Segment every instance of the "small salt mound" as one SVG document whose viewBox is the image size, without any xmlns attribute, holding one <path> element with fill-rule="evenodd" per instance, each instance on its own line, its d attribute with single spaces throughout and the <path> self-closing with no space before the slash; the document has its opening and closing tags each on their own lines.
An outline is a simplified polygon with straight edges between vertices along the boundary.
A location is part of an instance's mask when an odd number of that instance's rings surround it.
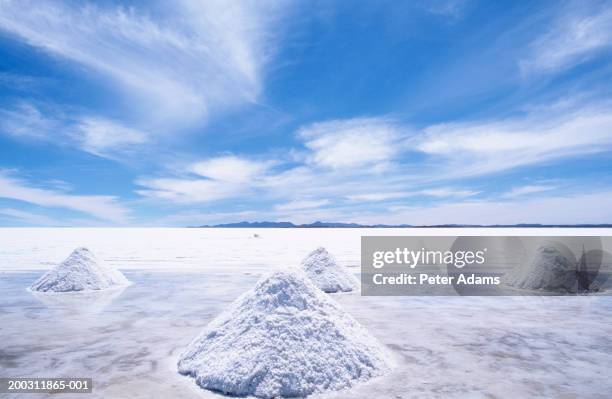
<svg viewBox="0 0 612 399">
<path fill-rule="evenodd" d="M 323 247 L 319 247 L 308 255 L 302 262 L 301 267 L 310 279 L 322 290 L 328 293 L 354 291 L 358 286 L 358 281 L 345 268 L 338 264 L 332 255 Z"/>
<path fill-rule="evenodd" d="M 351 387 L 355 382 L 364 381 L 381 374 L 389 368 L 389 362 L 385 348 L 363 327 L 320 290 L 299 269 L 289 272 L 276 272 L 261 280 L 250 290 L 237 299 L 228 310 L 220 315 L 210 323 L 199 337 L 194 340 L 180 357 L 178 367 L 180 373 L 194 377 L 197 384 L 204 388 L 236 396 L 254 396 L 262 398 L 291 397 L 301 397 L 328 390 L 339 390 Z"/>
<path fill-rule="evenodd" d="M 102 261 L 97 259 L 92 252 L 85 248 L 76 248 L 67 259 L 44 275 L 29 288 L 33 291 L 46 292 L 66 292 L 81 291 L 100 290 L 118 286 L 124 286 L 130 283 L 121 272 L 107 265 Z"/>
<path fill-rule="evenodd" d="M 526 289 L 539 289 L 553 291 L 568 291 L 575 290 L 577 285 L 576 272 L 576 262 L 572 253 L 563 244 L 552 242 L 547 242 L 538 248 L 531 262 L 510 272 L 504 276 L 504 283 L 515 288 Z"/>
</svg>

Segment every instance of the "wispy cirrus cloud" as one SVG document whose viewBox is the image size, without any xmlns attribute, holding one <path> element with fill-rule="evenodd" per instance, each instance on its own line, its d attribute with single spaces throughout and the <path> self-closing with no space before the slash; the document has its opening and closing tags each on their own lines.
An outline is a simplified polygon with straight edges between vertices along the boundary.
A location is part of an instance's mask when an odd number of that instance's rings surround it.
<svg viewBox="0 0 612 399">
<path fill-rule="evenodd" d="M 0 208 L 0 217 L 8 218 L 15 221 L 29 225 L 40 226 L 60 226 L 63 224 L 58 221 L 50 217 L 41 214 L 24 211 L 19 209 L 9 208 Z"/>
<path fill-rule="evenodd" d="M 612 118 L 606 108 L 584 105 L 569 112 L 565 109 L 554 108 L 496 121 L 481 121 L 440 124 L 417 129 L 387 118 L 360 118 L 311 124 L 296 130 L 296 137 L 303 145 L 293 149 L 302 156 L 276 159 L 274 164 L 256 162 L 238 155 L 210 159 L 188 166 L 183 176 L 139 179 L 141 195 L 187 204 L 210 203 L 221 200 L 269 203 L 276 205 L 262 214 L 287 218 L 291 214 L 301 218 L 311 215 L 348 215 L 352 212 L 362 215 L 361 205 L 369 203 L 383 215 L 385 207 L 429 203 L 431 208 L 448 203 L 475 204 L 486 199 L 489 205 L 497 199 L 505 203 L 520 196 L 541 194 L 554 188 L 543 185 L 529 185 L 493 195 L 470 187 L 466 180 L 545 163 L 563 162 L 568 159 L 600 153 L 612 152 Z"/>
<path fill-rule="evenodd" d="M 32 104 L 25 102 L 21 102 L 10 108 L 4 109 L 0 109 L 0 133 L 9 135 L 19 139 L 48 139 L 51 135 L 56 134 L 62 125 L 57 120 L 46 117 L 38 108 Z"/>
<path fill-rule="evenodd" d="M 256 161 L 244 156 L 220 156 L 200 161 L 186 166 L 183 172 L 173 177 L 144 177 L 137 180 L 137 184 L 144 187 L 137 192 L 147 197 L 170 200 L 180 203 L 209 203 L 224 199 L 257 198 L 284 202 L 276 204 L 281 208 L 323 204 L 321 196 L 340 197 L 363 190 L 364 185 L 375 182 L 373 176 L 381 177 L 389 169 L 385 166 L 396 157 L 397 151 L 391 149 L 387 152 L 385 144 L 380 144 L 377 149 L 366 144 L 376 140 L 375 136 L 362 126 L 362 119 L 354 123 L 348 125 L 360 127 L 356 129 L 347 129 L 345 125 L 340 133 L 341 139 L 329 142 L 334 148 L 330 150 L 323 143 L 330 139 L 328 133 L 335 136 L 337 132 L 325 126 L 324 134 L 319 128 L 315 134 L 304 134 L 305 130 L 301 128 L 296 135 L 303 142 L 305 147 L 298 150 L 302 156 L 301 161 L 296 162 L 292 157 L 280 158 L 270 161 Z M 313 145 L 311 140 L 320 140 L 317 145 Z M 389 138 L 381 138 L 379 143 L 383 143 Z M 368 137 L 360 141 L 360 134 Z M 368 153 L 368 148 L 372 149 L 374 153 Z M 383 180 L 376 185 L 385 184 Z"/>
<path fill-rule="evenodd" d="M 515 187 L 510 190 L 503 195 L 503 197 L 510 198 L 518 197 L 526 195 L 535 194 L 553 190 L 557 189 L 557 186 L 549 185 L 524 185 L 526 186 Z"/>
<path fill-rule="evenodd" d="M 246 201 L 251 202 L 255 199 L 275 203 L 274 207 L 265 212 L 270 215 L 305 214 L 312 215 L 327 207 L 337 207 L 348 201 L 347 206 L 354 206 L 356 201 L 361 202 L 422 197 L 433 198 L 463 198 L 476 195 L 478 191 L 440 186 L 432 186 L 409 192 L 390 192 L 389 187 L 396 184 L 404 185 L 415 177 L 402 173 L 410 167 L 404 167 L 396 162 L 405 149 L 408 128 L 402 130 L 396 122 L 386 119 L 359 118 L 355 120 L 324 122 L 299 128 L 295 136 L 302 141 L 304 148 L 296 149 L 302 156 L 298 162 L 292 157 L 278 158 L 274 161 L 259 161 L 235 155 L 215 157 L 188 165 L 184 168 L 184 172 L 172 177 L 142 178 L 136 182 L 142 187 L 137 193 L 149 198 L 169 200 L 179 204 L 209 204 L 223 200 Z"/>
<path fill-rule="evenodd" d="M 597 2 L 584 1 L 562 6 L 558 17 L 547 31 L 535 39 L 530 46 L 530 56 L 520 60 L 519 65 L 523 74 L 536 74 L 557 72 L 574 66 L 585 61 L 589 60 L 601 52 L 612 48 L 612 10 Z"/>
<path fill-rule="evenodd" d="M 337 169 L 365 166 L 382 166 L 401 151 L 398 145 L 402 137 L 402 131 L 392 120 L 384 118 L 356 118 L 345 120 L 336 120 L 316 123 L 300 128 L 296 135 L 303 140 L 304 146 L 311 150 L 306 159 L 311 163 L 319 166 Z"/>
<path fill-rule="evenodd" d="M 607 108 L 587 108 L 572 111 L 545 112 L 490 122 L 471 122 L 438 124 L 425 129 L 421 135 L 414 139 L 415 148 L 422 153 L 427 154 L 432 161 L 443 166 L 434 168 L 438 175 L 445 178 L 467 176 L 475 176 L 585 155 L 612 151 L 612 116 Z"/>
<path fill-rule="evenodd" d="M 118 151 L 124 151 L 129 150 L 132 146 L 147 143 L 148 137 L 145 132 L 125 126 L 116 122 L 107 119 L 86 117 L 78 121 L 72 133 L 73 139 L 75 139 L 82 149 L 93 154 L 104 157 L 108 156 L 112 156 Z"/>
<path fill-rule="evenodd" d="M 330 201 L 326 199 L 322 199 L 318 200 L 299 200 L 293 201 L 286 203 L 280 204 L 275 207 L 276 210 L 283 211 L 290 211 L 306 209 L 319 208 L 330 204 Z"/>
<path fill-rule="evenodd" d="M 372 192 L 349 195 L 345 198 L 355 201 L 381 201 L 401 199 L 408 199 L 412 197 L 420 197 L 418 196 L 441 198 L 464 198 L 477 195 L 480 191 L 457 189 L 450 187 L 438 187 L 434 188 L 414 191 L 402 191 Z"/>
<path fill-rule="evenodd" d="M 201 204 L 245 196 L 250 192 L 250 186 L 227 182 L 189 177 L 182 178 L 141 178 L 135 183 L 144 188 L 137 190 L 137 193 L 146 197 L 182 204 Z"/>
<path fill-rule="evenodd" d="M 141 145 L 148 142 L 149 136 L 143 131 L 132 128 L 113 120 L 97 117 L 85 116 L 73 116 L 67 115 L 52 107 L 48 109 L 38 107 L 31 103 L 22 102 L 9 109 L 0 109 L 0 134 L 6 134 L 17 139 L 47 142 L 56 145 L 68 145 L 101 157 L 113 158 L 118 154 L 132 151 L 135 145 Z"/>
<path fill-rule="evenodd" d="M 526 199 L 496 199 L 473 201 L 475 200 L 435 204 L 399 206 L 391 207 L 385 212 L 380 211 L 370 215 L 360 217 L 358 222 L 367 223 L 392 223 L 399 220 L 415 225 L 458 224 L 480 224 L 484 225 L 501 224 L 533 223 L 550 224 L 575 224 L 588 223 L 595 224 L 610 223 L 612 219 L 612 211 L 602 208 L 602 204 L 607 202 L 612 193 L 606 190 L 587 194 L 561 195 L 553 197 L 537 197 Z"/>
<path fill-rule="evenodd" d="M 480 193 L 479 191 L 469 190 L 456 189 L 451 187 L 440 187 L 438 188 L 434 188 L 417 191 L 417 194 L 423 195 L 440 198 L 451 198 L 449 197 L 464 198 L 474 196 Z"/>
<path fill-rule="evenodd" d="M 75 189 L 92 189 L 86 175 L 91 167 L 108 166 L 136 183 L 134 190 L 147 200 L 143 204 L 177 209 L 176 219 L 200 216 L 211 219 L 243 215 L 296 219 L 373 217 L 413 209 L 451 211 L 450 204 L 460 204 L 468 213 L 480 203 L 485 209 L 518 210 L 513 204 L 567 193 L 569 184 L 548 187 L 575 171 L 563 163 L 579 158 L 589 162 L 587 173 L 598 174 L 605 165 L 602 154 L 612 154 L 611 104 L 586 103 L 610 94 L 603 83 L 609 74 L 612 16 L 608 3 L 592 2 L 514 6 L 494 24 L 448 24 L 461 15 L 477 18 L 499 17 L 499 9 L 458 0 L 446 0 L 406 6 L 376 5 L 380 15 L 399 14 L 390 26 L 352 26 L 352 8 L 330 4 L 323 37 L 318 15 L 286 18 L 295 4 L 283 1 L 201 1 L 193 0 L 134 2 L 0 0 L 0 35 L 18 44 L 8 52 L 7 72 L 0 72 L 0 85 L 7 88 L 0 110 L 0 132 L 26 142 L 38 140 L 67 147 L 49 154 L 49 168 L 62 168 L 72 148 L 114 160 L 133 159 L 145 153 L 147 159 L 138 170 L 95 160 L 83 171 L 61 171 Z M 73 189 L 43 186 L 6 174 L 12 180 L 9 193 L 19 201 L 55 209 L 66 198 L 65 208 L 93 215 L 81 205 L 91 196 L 78 196 Z M 119 204 L 113 196 L 92 196 L 99 209 Z M 585 95 L 567 105 L 558 95 L 576 90 Z M 512 175 L 537 167 L 542 174 L 512 180 Z M 526 108 L 528 103 L 553 99 L 561 105 Z M 437 56 L 427 56 L 434 36 Z M 117 190 L 128 197 L 133 193 L 122 185 Z M 204 137 L 209 129 L 223 139 Z M 74 89 L 55 84 L 75 81 Z M 276 49 L 284 41 L 290 44 L 280 53 Z M 12 212 L 13 218 L 36 217 Z M 423 56 L 413 63 L 414 49 Z M 79 153 L 79 162 L 93 161 Z M 48 160 L 37 159 L 35 168 Z M 225 114 L 236 111 L 236 119 Z M 371 16 L 359 11 L 359 18 Z"/>
<path fill-rule="evenodd" d="M 5 171 L 0 171 L 0 198 L 3 198 L 22 202 L 46 208 L 57 208 L 70 210 L 84 213 L 99 219 L 118 224 L 122 224 L 127 222 L 129 212 L 128 208 L 122 205 L 116 197 L 103 195 L 77 195 L 62 191 L 51 189 L 35 187 L 23 180 L 15 177 L 11 174 Z M 13 216 L 19 216 L 13 212 Z M 27 215 L 21 214 L 22 218 Z"/>
<path fill-rule="evenodd" d="M 239 183 L 248 182 L 266 172 L 273 163 L 269 161 L 260 162 L 231 155 L 208 159 L 191 165 L 191 171 L 195 174 L 212 180 L 216 180 L 231 183 Z"/>
<path fill-rule="evenodd" d="M 174 3 L 156 2 L 129 7 L 78 2 L 70 3 L 52 1 L 38 2 L 5 0 L 0 3 L 0 29 L 48 53 L 77 63 L 107 77 L 112 86 L 133 103 L 132 111 L 141 111 L 145 119 L 155 119 L 159 123 L 186 124 L 204 120 L 213 108 L 217 110 L 243 103 L 256 101 L 262 90 L 263 69 L 274 52 L 276 42 L 275 27 L 284 8 L 284 2 L 266 1 L 252 1 L 228 3 L 223 1 L 200 1 L 182 0 Z"/>
<path fill-rule="evenodd" d="M 272 162 L 266 161 L 260 162 L 241 157 L 227 155 L 208 159 L 189 165 L 183 176 L 169 178 L 165 177 L 157 178 L 148 177 L 139 179 L 136 183 L 144 188 L 137 191 L 140 195 L 187 204 L 192 203 L 206 203 L 248 195 L 265 175 Z"/>
</svg>

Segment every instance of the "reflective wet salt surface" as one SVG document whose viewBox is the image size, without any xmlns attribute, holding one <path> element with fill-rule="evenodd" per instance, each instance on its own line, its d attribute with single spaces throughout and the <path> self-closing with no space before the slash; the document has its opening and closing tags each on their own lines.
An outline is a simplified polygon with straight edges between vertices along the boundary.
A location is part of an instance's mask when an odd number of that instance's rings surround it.
<svg viewBox="0 0 612 399">
<path fill-rule="evenodd" d="M 189 380 L 176 374 L 174 365 L 176 356 L 210 319 L 254 281 L 254 277 L 240 276 L 240 284 L 228 284 L 228 275 L 206 275 L 135 272 L 124 273 L 134 283 L 124 290 L 87 294 L 35 294 L 23 289 L 41 273 L 4 273 L 0 281 L 0 312 L 3 321 L 0 327 L 0 365 L 7 376 L 88 376 L 94 379 L 94 397 L 171 397 L 175 395 L 198 395 L 200 390 Z"/>
<path fill-rule="evenodd" d="M 345 398 L 398 397 L 576 397 L 607 398 L 612 390 L 608 369 L 612 363 L 612 301 L 609 297 L 363 297 L 356 293 L 332 296 L 396 354 L 398 365 L 389 375 L 355 386 L 352 390 L 323 396 Z M 240 273 L 180 273 L 141 271 L 125 272 L 133 284 L 122 291 L 84 297 L 77 294 L 48 299 L 24 290 L 41 272 L 2 273 L 0 280 L 0 343 L 0 367 L 4 376 L 57 377 L 93 377 L 95 391 L 86 397 L 143 397 L 220 397 L 220 395 L 200 389 L 187 377 L 180 376 L 174 368 L 178 354 L 210 320 L 256 281 L 257 276 Z"/>
<path fill-rule="evenodd" d="M 29 230 L 0 229 L 0 377 L 93 377 L 94 393 L 68 397 L 105 398 L 218 398 L 223 396 L 199 388 L 191 379 L 177 374 L 175 361 L 182 350 L 210 320 L 247 289 L 266 271 L 296 264 L 309 250 L 324 244 L 345 265 L 358 274 L 360 230 L 259 230 L 260 238 L 252 239 L 252 231 L 238 230 L 151 229 Z M 549 297 L 365 297 L 352 293 L 331 296 L 394 352 L 398 364 L 391 373 L 345 392 L 320 395 L 326 398 L 441 398 L 515 398 L 519 397 L 590 398 L 609 398 L 612 386 L 609 376 L 612 363 L 612 296 Z M 63 259 L 75 246 L 87 246 L 119 269 L 134 283 L 123 290 L 89 294 L 36 295 L 25 289 L 54 263 Z M 40 397 L 45 395 L 17 394 L 2 397 Z M 393 234 L 397 232 L 370 230 L 370 234 Z"/>
</svg>

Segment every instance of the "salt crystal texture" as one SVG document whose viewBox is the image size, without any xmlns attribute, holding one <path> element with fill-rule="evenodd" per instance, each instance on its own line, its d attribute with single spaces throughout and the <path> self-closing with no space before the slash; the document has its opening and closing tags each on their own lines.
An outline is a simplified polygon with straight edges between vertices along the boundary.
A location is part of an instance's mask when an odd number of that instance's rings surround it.
<svg viewBox="0 0 612 399">
<path fill-rule="evenodd" d="M 576 271 L 576 261 L 574 256 L 569 249 L 562 244 L 551 242 L 547 242 L 538 248 L 531 262 L 517 268 L 504 276 L 503 280 L 505 284 L 516 288 L 525 289 L 539 289 L 553 291 L 571 291 L 575 290 L 577 286 Z"/>
<path fill-rule="evenodd" d="M 354 291 L 358 286 L 358 282 L 350 272 L 342 266 L 337 263 L 335 259 L 325 248 L 319 247 L 308 255 L 302 262 L 301 267 L 310 279 L 323 291 L 329 293 Z"/>
<path fill-rule="evenodd" d="M 380 375 L 389 369 L 390 362 L 386 349 L 362 326 L 319 289 L 300 270 L 276 272 L 262 279 L 250 290 L 237 299 L 228 310 L 220 315 L 209 324 L 199 337 L 194 340 L 180 357 L 178 367 L 180 373 L 194 377 L 197 384 L 204 388 L 236 396 L 254 396 L 262 398 L 291 397 L 303 397 L 313 393 L 346 389 L 356 383 Z"/>
<path fill-rule="evenodd" d="M 33 291 L 46 292 L 63 292 L 86 291 L 101 290 L 115 287 L 128 285 L 130 283 L 121 272 L 107 265 L 102 261 L 97 259 L 93 253 L 86 248 L 76 248 L 67 259 L 44 275 L 29 288 Z"/>
</svg>

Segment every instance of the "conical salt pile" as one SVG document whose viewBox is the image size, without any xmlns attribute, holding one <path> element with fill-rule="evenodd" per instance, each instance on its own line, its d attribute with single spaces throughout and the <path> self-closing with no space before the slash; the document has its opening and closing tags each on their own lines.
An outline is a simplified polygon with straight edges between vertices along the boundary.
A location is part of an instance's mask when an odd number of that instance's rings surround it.
<svg viewBox="0 0 612 399">
<path fill-rule="evenodd" d="M 323 247 L 319 247 L 308 255 L 302 262 L 301 267 L 310 279 L 322 290 L 328 293 L 353 291 L 359 286 L 358 281 L 349 272 L 349 271 L 337 263 L 333 256 Z"/>
<path fill-rule="evenodd" d="M 129 282 L 121 272 L 105 264 L 94 256 L 92 252 L 85 248 L 76 248 L 67 259 L 44 275 L 30 287 L 31 290 L 42 292 L 64 292 L 81 291 L 100 290 L 129 284 Z"/>
<path fill-rule="evenodd" d="M 577 285 L 576 272 L 576 261 L 570 250 L 562 244 L 553 242 L 547 242 L 540 246 L 537 250 L 531 262 L 508 273 L 503 279 L 504 283 L 515 288 L 528 289 L 539 289 L 553 291 L 559 290 L 566 291 L 575 290 Z"/>
<path fill-rule="evenodd" d="M 201 387 L 235 396 L 254 396 L 262 398 L 291 397 L 303 397 L 310 394 L 330 390 L 340 390 L 381 374 L 390 367 L 385 348 L 355 320 L 318 289 L 302 272 L 296 270 L 289 272 L 276 272 L 261 280 L 250 290 L 237 299 L 228 310 L 220 315 L 209 324 L 200 336 L 193 341 L 179 359 L 178 368 L 180 373 L 192 376 Z"/>
</svg>

